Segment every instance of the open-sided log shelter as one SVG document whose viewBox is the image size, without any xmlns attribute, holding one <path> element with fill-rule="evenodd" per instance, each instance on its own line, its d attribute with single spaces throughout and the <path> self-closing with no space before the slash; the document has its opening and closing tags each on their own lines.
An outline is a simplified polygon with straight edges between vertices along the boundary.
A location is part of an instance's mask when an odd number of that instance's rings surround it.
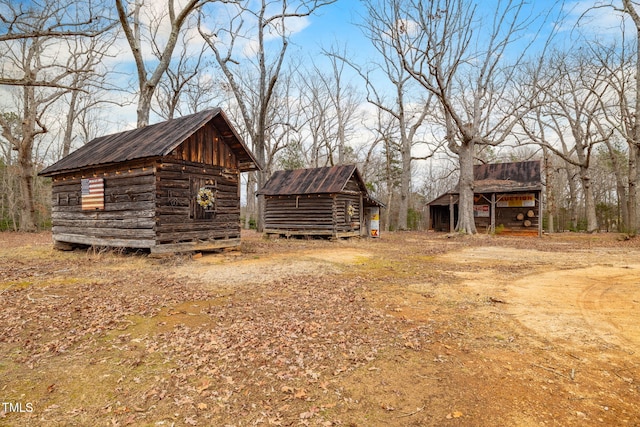
<svg viewBox="0 0 640 427">
<path fill-rule="evenodd" d="M 151 253 L 160 253 L 225 248 L 240 245 L 240 172 L 260 170 L 260 165 L 238 135 L 221 109 L 217 108 L 137 129 L 96 138 L 64 158 L 39 173 L 52 178 L 52 228 L 54 244 L 60 248 L 76 245 L 139 248 L 149 249 Z"/>
<path fill-rule="evenodd" d="M 356 165 L 341 165 L 330 167 L 276 171 L 257 194 L 265 196 L 264 233 L 288 236 L 322 236 L 336 238 L 371 235 L 377 237 L 377 230 L 374 225 L 377 218 L 375 213 L 383 205 L 370 196 Z"/>
<path fill-rule="evenodd" d="M 517 234 L 542 235 L 542 206 L 541 199 L 542 187 L 540 161 L 526 161 L 494 164 L 482 164 L 474 166 L 474 213 L 476 228 L 480 231 L 494 231 L 499 228 L 501 232 Z M 439 231 L 453 232 L 457 221 L 459 192 L 457 188 L 442 195 L 428 204 L 429 222 L 430 228 Z"/>
</svg>

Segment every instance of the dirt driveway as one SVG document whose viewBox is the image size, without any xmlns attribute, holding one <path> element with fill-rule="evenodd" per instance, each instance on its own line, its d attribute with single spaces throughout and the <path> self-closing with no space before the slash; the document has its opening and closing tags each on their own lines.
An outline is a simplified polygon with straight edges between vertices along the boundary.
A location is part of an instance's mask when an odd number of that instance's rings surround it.
<svg viewBox="0 0 640 427">
<path fill-rule="evenodd" d="M 408 323 L 419 322 L 449 324 L 451 329 L 439 340 L 445 355 L 436 354 L 432 361 L 452 364 L 456 350 L 462 351 L 458 368 L 446 372 L 448 393 L 455 393 L 455 388 L 470 390 L 479 412 L 474 415 L 461 410 L 470 403 L 448 406 L 444 419 L 455 423 L 455 417 L 460 415 L 460 425 L 489 425 L 502 420 L 508 425 L 534 425 L 550 423 L 559 425 L 618 424 L 640 425 L 639 367 L 640 341 L 640 253 L 635 242 L 618 241 L 616 236 L 553 235 L 541 238 L 490 238 L 482 236 L 468 240 L 428 235 L 397 234 L 380 242 L 334 243 L 328 250 L 323 245 L 309 249 L 279 252 L 227 263 L 216 257 L 203 257 L 195 267 L 190 266 L 181 272 L 192 277 L 217 278 L 240 284 L 250 283 L 258 270 L 261 281 L 267 283 L 294 271 L 301 274 L 331 275 L 355 268 L 372 286 L 367 295 L 379 308 Z M 474 358 L 480 355 L 490 355 L 495 344 L 499 347 L 512 347 L 515 353 L 482 359 L 499 372 L 495 378 L 474 378 L 463 368 L 478 363 Z M 415 381 L 397 372 L 396 387 L 416 396 L 425 393 Z M 534 384 L 503 389 L 499 376 L 511 376 Z M 369 385 L 361 378 L 365 387 L 362 398 L 366 400 L 381 386 L 374 377 Z M 403 398 L 391 404 L 377 401 L 369 404 L 396 411 L 396 406 L 410 406 Z M 426 417 L 417 424 L 440 425 L 437 417 Z M 416 340 L 405 342 L 407 348 L 423 349 L 425 345 Z M 516 409 L 512 398 L 537 404 Z M 495 397 L 504 393 L 511 396 L 503 407 Z M 609 386 L 616 379 L 624 397 Z M 416 416 L 427 407 L 416 400 Z M 563 412 L 540 410 L 555 407 L 560 402 Z M 487 400 L 485 408 L 478 404 L 483 395 Z M 478 341 L 493 341 L 490 345 L 476 345 Z M 475 343 L 469 343 L 468 335 L 476 335 Z M 581 385 L 586 376 L 592 383 Z M 564 391 L 552 391 L 561 384 Z"/>
<path fill-rule="evenodd" d="M 604 237 L 605 247 L 590 248 L 590 236 L 583 236 L 582 240 L 573 235 L 573 243 L 562 242 L 561 236 L 531 242 L 522 239 L 521 244 L 532 243 L 533 248 L 527 249 L 499 246 L 484 246 L 482 237 L 473 245 L 432 257 L 429 261 L 431 267 L 458 265 L 462 268 L 447 269 L 459 280 L 453 294 L 460 295 L 460 290 L 483 295 L 490 295 L 489 301 L 504 303 L 504 310 L 528 328 L 548 337 L 569 342 L 579 346 L 601 341 L 624 348 L 633 353 L 640 350 L 640 252 L 630 252 L 628 245 L 616 249 L 613 236 Z M 363 265 L 379 257 L 384 260 L 385 255 L 376 253 L 376 245 L 342 243 L 327 249 L 321 244 L 312 249 L 279 252 L 252 257 L 241 257 L 240 253 L 232 252 L 225 257 L 219 255 L 197 258 L 196 263 L 177 269 L 175 273 L 215 283 L 221 282 L 242 285 L 259 282 L 267 283 L 291 273 L 322 275 L 338 274 L 343 269 L 355 265 Z M 429 284 L 410 283 L 409 288 L 418 291 L 428 289 Z M 579 247 L 566 252 L 562 252 L 563 245 Z M 550 248 L 545 248 L 545 243 L 551 243 Z M 253 235 L 248 241 L 256 240 Z M 503 243 L 499 240 L 490 244 Z"/>
<path fill-rule="evenodd" d="M 565 341 L 573 345 L 591 347 L 602 341 L 620 347 L 632 354 L 640 350 L 640 260 L 635 253 L 624 249 L 600 248 L 576 250 L 565 253 L 534 250 L 517 250 L 501 247 L 476 247 L 445 255 L 442 259 L 487 270 L 480 278 L 461 273 L 465 286 L 509 302 L 504 309 L 525 326 L 549 338 Z"/>
<path fill-rule="evenodd" d="M 0 286 L 3 308 L 0 318 L 0 401 L 32 403 L 36 410 L 29 413 L 0 412 L 0 425 L 158 425 L 531 426 L 640 425 L 640 240 L 618 240 L 616 235 L 555 235 L 538 238 L 480 236 L 467 239 L 429 233 L 386 233 L 380 240 L 267 240 L 255 233 L 244 233 L 241 250 L 191 257 L 148 258 L 138 255 L 52 251 L 47 233 L 28 236 L 0 233 Z M 86 393 L 92 377 L 102 379 Z"/>
</svg>

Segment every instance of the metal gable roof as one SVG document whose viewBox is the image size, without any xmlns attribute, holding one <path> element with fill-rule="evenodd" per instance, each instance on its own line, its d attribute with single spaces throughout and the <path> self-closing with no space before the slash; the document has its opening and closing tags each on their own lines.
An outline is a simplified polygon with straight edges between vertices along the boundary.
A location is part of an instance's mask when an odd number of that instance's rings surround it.
<svg viewBox="0 0 640 427">
<path fill-rule="evenodd" d="M 359 174 L 355 165 L 342 165 L 338 166 L 314 168 L 308 169 L 286 170 L 275 171 L 263 188 L 257 193 L 270 196 L 319 194 L 338 193 L 342 191 L 351 177 L 355 174 L 357 174 L 358 183 L 366 193 L 366 188 Z"/>
<path fill-rule="evenodd" d="M 492 181 L 498 185 L 503 184 L 508 186 L 508 181 L 515 187 L 532 187 L 541 186 L 541 172 L 540 161 L 524 161 L 520 162 L 512 162 L 474 165 L 474 178 L 476 183 L 485 183 L 490 186 Z"/>
<path fill-rule="evenodd" d="M 474 165 L 474 194 L 487 193 L 502 193 L 517 192 L 538 191 L 542 191 L 541 170 L 541 165 L 540 161 L 525 161 L 521 162 L 514 162 L 487 164 Z M 439 196 L 427 204 L 432 205 L 449 205 L 449 195 L 455 196 L 457 204 L 457 198 L 459 191 L 457 184 L 454 189 Z"/>
<path fill-rule="evenodd" d="M 166 156 L 203 126 L 212 121 L 219 130 L 224 140 L 231 148 L 238 158 L 238 163 L 248 165 L 240 170 L 255 170 L 261 167 L 235 131 L 220 108 L 212 109 L 140 128 L 96 138 L 54 164 L 41 171 L 39 175 L 50 176 L 70 171 L 94 166 L 124 162 L 139 159 Z"/>
</svg>

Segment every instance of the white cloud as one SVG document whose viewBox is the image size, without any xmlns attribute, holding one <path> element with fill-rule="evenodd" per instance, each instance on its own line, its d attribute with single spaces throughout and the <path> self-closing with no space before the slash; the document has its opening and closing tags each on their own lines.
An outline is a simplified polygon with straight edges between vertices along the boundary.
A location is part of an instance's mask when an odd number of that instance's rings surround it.
<svg viewBox="0 0 640 427">
<path fill-rule="evenodd" d="M 594 6 L 593 0 L 582 0 L 571 2 L 566 4 L 563 11 L 566 13 L 566 20 L 560 29 L 564 31 L 576 31 L 581 33 L 585 32 L 592 36 L 619 37 L 622 30 L 623 14 L 612 7 L 608 6 Z M 632 26 L 626 25 L 630 29 Z"/>
</svg>

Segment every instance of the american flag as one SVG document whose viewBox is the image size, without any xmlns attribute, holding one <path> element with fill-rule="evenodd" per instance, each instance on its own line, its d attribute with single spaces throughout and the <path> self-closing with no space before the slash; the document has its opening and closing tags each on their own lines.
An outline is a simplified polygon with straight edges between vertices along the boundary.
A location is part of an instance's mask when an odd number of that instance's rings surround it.
<svg viewBox="0 0 640 427">
<path fill-rule="evenodd" d="M 104 209 L 104 178 L 89 178 L 87 179 L 82 179 L 81 184 L 82 210 L 99 210 Z"/>
</svg>

